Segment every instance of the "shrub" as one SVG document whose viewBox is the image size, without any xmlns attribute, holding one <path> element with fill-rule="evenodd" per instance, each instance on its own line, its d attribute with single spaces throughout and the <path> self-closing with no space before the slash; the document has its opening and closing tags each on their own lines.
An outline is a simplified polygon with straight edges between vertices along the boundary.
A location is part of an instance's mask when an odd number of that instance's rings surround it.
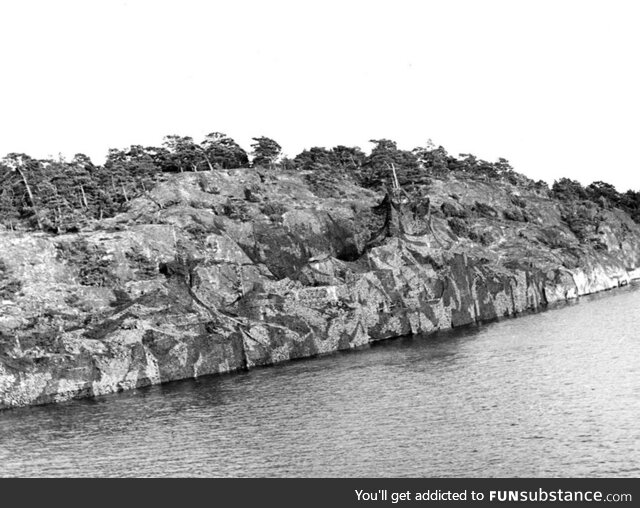
<svg viewBox="0 0 640 508">
<path fill-rule="evenodd" d="M 131 251 L 126 252 L 126 257 L 132 264 L 136 271 L 137 277 L 143 280 L 154 278 L 158 273 L 157 264 L 146 256 L 140 247 L 135 246 Z"/>
<path fill-rule="evenodd" d="M 477 213 L 478 215 L 489 218 L 495 218 L 499 215 L 496 210 L 488 204 L 476 201 L 473 207 L 473 211 Z"/>
<path fill-rule="evenodd" d="M 90 286 L 105 286 L 110 285 L 117 281 L 117 277 L 114 272 L 111 260 L 105 253 L 95 246 L 90 246 L 83 238 L 66 243 L 57 244 L 59 258 L 75 266 L 79 267 L 79 281 L 81 285 Z"/>
<path fill-rule="evenodd" d="M 222 214 L 232 219 L 244 221 L 248 220 L 250 218 L 249 214 L 249 210 L 246 203 L 236 200 L 228 199 L 222 207 Z"/>
<path fill-rule="evenodd" d="M 445 217 L 453 217 L 464 218 L 468 217 L 468 212 L 461 206 L 457 206 L 449 202 L 444 202 L 441 206 L 441 210 Z"/>
<path fill-rule="evenodd" d="M 22 286 L 21 282 L 10 274 L 10 271 L 4 262 L 0 259 L 0 300 L 10 300 L 21 290 Z"/>
<path fill-rule="evenodd" d="M 506 220 L 521 222 L 527 222 L 528 218 L 526 214 L 519 208 L 512 208 L 504 211 L 503 213 Z"/>
<path fill-rule="evenodd" d="M 261 212 L 266 215 L 274 222 L 280 221 L 282 217 L 288 210 L 284 205 L 280 203 L 266 202 L 261 208 Z"/>
<path fill-rule="evenodd" d="M 459 237 L 469 237 L 470 233 L 469 228 L 465 221 L 457 217 L 453 217 L 448 220 L 448 224 L 454 234 Z"/>
</svg>

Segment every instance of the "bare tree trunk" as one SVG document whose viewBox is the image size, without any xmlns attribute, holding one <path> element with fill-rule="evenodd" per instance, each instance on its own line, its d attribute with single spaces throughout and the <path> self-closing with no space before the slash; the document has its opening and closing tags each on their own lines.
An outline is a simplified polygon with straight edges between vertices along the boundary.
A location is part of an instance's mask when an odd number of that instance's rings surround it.
<svg viewBox="0 0 640 508">
<path fill-rule="evenodd" d="M 16 165 L 15 169 L 18 172 L 22 179 L 26 189 L 33 209 L 36 217 L 37 224 L 39 229 L 42 230 L 42 226 L 41 221 L 39 216 L 39 212 L 35 203 L 34 197 L 29 184 L 23 171 Z"/>
<path fill-rule="evenodd" d="M 199 149 L 204 157 L 206 161 L 210 171 L 213 171 L 214 169 L 206 153 L 205 149 L 198 145 L 195 145 L 197 149 Z M 196 171 L 198 170 L 193 169 Z"/>
<path fill-rule="evenodd" d="M 395 167 L 395 164 L 392 163 L 390 167 L 391 171 L 392 169 L 393 181 L 393 189 L 397 192 L 400 188 Z"/>
<path fill-rule="evenodd" d="M 204 151 L 203 150 L 203 154 L 204 156 L 210 171 L 212 171 L 212 173 L 214 169 L 208 157 Z"/>
<path fill-rule="evenodd" d="M 87 208 L 88 210 L 89 207 L 84 189 L 82 185 L 80 185 L 81 195 L 82 193 L 82 198 L 85 208 Z"/>
<path fill-rule="evenodd" d="M 60 232 L 60 226 L 62 223 L 62 214 L 60 206 L 58 204 L 57 209 L 56 228 L 56 233 L 59 234 Z"/>
</svg>

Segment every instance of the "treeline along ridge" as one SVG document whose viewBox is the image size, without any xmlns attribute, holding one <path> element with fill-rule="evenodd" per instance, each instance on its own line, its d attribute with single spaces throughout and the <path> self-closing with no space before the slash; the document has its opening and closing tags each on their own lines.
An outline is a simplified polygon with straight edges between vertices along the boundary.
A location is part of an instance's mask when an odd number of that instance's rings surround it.
<svg viewBox="0 0 640 508">
<path fill-rule="evenodd" d="M 167 173 L 208 171 L 252 166 L 257 171 L 301 171 L 316 190 L 333 187 L 342 178 L 350 178 L 363 187 L 378 189 L 389 183 L 392 166 L 396 171 L 399 183 L 408 194 L 426 195 L 431 178 L 446 178 L 449 173 L 459 178 L 486 180 L 506 180 L 515 185 L 532 189 L 568 204 L 581 203 L 590 207 L 589 202 L 604 208 L 617 207 L 627 212 L 635 222 L 640 223 L 640 193 L 632 190 L 621 193 L 608 183 L 597 181 L 585 187 L 576 181 L 564 178 L 555 181 L 550 189 L 545 181 L 536 182 L 514 171 L 506 158 L 490 163 L 471 154 L 451 155 L 442 147 L 429 142 L 410 151 L 399 149 L 395 141 L 385 139 L 371 140 L 374 146 L 368 155 L 359 148 L 340 145 L 332 148 L 314 147 L 304 151 L 292 158 L 282 156 L 281 146 L 274 140 L 266 137 L 253 138 L 251 157 L 239 144 L 224 134 L 214 131 L 197 144 L 190 136 L 167 135 L 160 147 L 131 146 L 125 149 L 110 149 L 104 165 L 96 165 L 85 154 L 76 154 L 71 160 L 37 159 L 23 153 L 9 153 L 0 160 L 0 224 L 11 230 L 40 230 L 56 234 L 77 231 L 97 220 L 114 216 L 128 201 L 146 193 Z M 579 230 L 582 217 L 574 213 L 566 218 Z"/>
</svg>

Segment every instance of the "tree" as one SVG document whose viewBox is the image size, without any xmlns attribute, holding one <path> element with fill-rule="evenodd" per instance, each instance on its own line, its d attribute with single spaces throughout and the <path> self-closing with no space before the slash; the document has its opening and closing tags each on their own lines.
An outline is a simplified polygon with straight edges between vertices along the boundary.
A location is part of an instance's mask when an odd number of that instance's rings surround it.
<svg viewBox="0 0 640 508">
<path fill-rule="evenodd" d="M 301 170 L 333 170 L 343 172 L 354 172 L 359 170 L 366 159 L 366 155 L 361 151 L 359 147 L 348 147 L 343 145 L 339 145 L 329 150 L 323 147 L 314 147 L 304 150 L 293 159 L 295 168 Z"/>
<path fill-rule="evenodd" d="M 28 200 L 28 206 L 35 217 L 38 229 L 42 230 L 42 225 L 39 208 L 32 186 L 30 182 L 37 180 L 38 166 L 38 162 L 25 154 L 15 153 L 9 153 L 2 160 L 2 164 L 8 172 L 13 172 L 19 175 L 20 179 L 24 186 Z"/>
<path fill-rule="evenodd" d="M 43 171 L 38 183 L 38 189 L 44 217 L 43 222 L 45 229 L 58 233 L 65 231 L 72 227 L 78 226 L 77 220 L 82 209 L 85 220 L 92 215 L 92 211 L 89 207 L 89 201 L 87 197 L 88 185 L 91 180 L 84 167 L 80 165 L 75 167 L 61 157 L 56 160 L 47 160 L 41 161 Z"/>
<path fill-rule="evenodd" d="M 566 201 L 585 200 L 589 198 L 588 194 L 581 184 L 577 181 L 566 178 L 562 178 L 553 182 L 552 193 L 554 197 L 560 200 Z"/>
<path fill-rule="evenodd" d="M 252 165 L 254 166 L 273 167 L 277 161 L 281 154 L 281 147 L 277 142 L 272 139 L 262 136 L 263 137 L 251 138 L 256 142 L 251 145 L 253 157 Z"/>
<path fill-rule="evenodd" d="M 156 174 L 162 171 L 164 164 L 174 164 L 166 161 L 170 154 L 164 149 L 159 149 L 152 147 L 144 147 L 140 145 L 133 145 L 124 150 L 110 149 L 103 170 L 98 172 L 98 179 L 103 190 L 108 190 L 115 197 L 115 201 L 120 202 L 128 201 L 132 197 L 140 194 L 149 188 Z"/>
<path fill-rule="evenodd" d="M 471 178 L 496 179 L 505 177 L 509 180 L 513 180 L 514 185 L 518 179 L 513 169 L 508 160 L 504 158 L 500 158 L 495 162 L 489 162 L 469 153 L 461 153 L 458 158 L 448 155 L 443 147 L 438 147 L 437 152 L 438 166 L 445 165 L 448 171 L 459 171 L 468 174 Z M 433 156 L 436 155 L 436 150 L 419 151 L 417 154 L 424 166 L 428 168 Z"/>
<path fill-rule="evenodd" d="M 602 181 L 597 181 L 590 184 L 586 189 L 587 194 L 591 200 L 597 203 L 601 203 L 607 206 L 617 206 L 620 202 L 622 198 L 614 186 Z"/>
<path fill-rule="evenodd" d="M 97 182 L 95 191 L 96 201 L 95 217 L 100 218 L 113 216 L 121 207 L 125 203 L 151 189 L 153 182 L 166 166 L 170 165 L 172 171 L 175 171 L 169 151 L 163 147 L 145 147 L 141 145 L 132 145 L 126 149 L 110 149 L 104 166 L 96 167 L 93 180 Z"/>
<path fill-rule="evenodd" d="M 629 190 L 620 196 L 620 200 L 619 205 L 622 209 L 626 211 L 636 223 L 640 223 L 640 192 Z"/>
<path fill-rule="evenodd" d="M 97 191 L 96 186 L 96 169 L 89 157 L 84 154 L 79 153 L 74 155 L 73 159 L 67 166 L 72 175 L 72 185 L 77 188 L 80 192 L 82 202 L 81 206 L 86 210 L 95 208 L 96 204 Z"/>
<path fill-rule="evenodd" d="M 418 147 L 413 150 L 413 153 L 417 159 L 419 164 L 428 174 L 441 176 L 448 173 L 449 169 L 447 162 L 449 156 L 445 149 L 441 146 L 436 147 L 430 138 L 427 142 L 425 147 Z"/>
<path fill-rule="evenodd" d="M 20 181 L 19 175 L 15 171 L 5 164 L 4 159 L 0 161 L 0 220 L 13 230 L 20 217 L 19 205 L 20 199 L 20 195 L 24 193 L 23 182 Z"/>
<path fill-rule="evenodd" d="M 246 152 L 231 138 L 222 133 L 214 132 L 206 135 L 201 145 L 204 155 L 212 166 L 227 169 L 244 167 L 248 166 L 248 157 Z"/>
<path fill-rule="evenodd" d="M 480 172 L 480 168 L 483 166 L 486 161 L 479 159 L 474 155 L 469 153 L 462 153 L 458 155 L 461 162 L 461 170 L 468 173 L 476 173 Z"/>
<path fill-rule="evenodd" d="M 338 159 L 332 151 L 322 147 L 312 147 L 312 148 L 304 150 L 294 158 L 294 163 L 296 168 L 302 170 L 329 170 L 338 166 Z"/>
<path fill-rule="evenodd" d="M 499 175 L 503 175 L 508 174 L 513 172 L 513 168 L 508 160 L 504 158 L 500 157 L 496 163 L 494 163 L 494 166 Z"/>
<path fill-rule="evenodd" d="M 366 159 L 366 156 L 359 147 L 348 147 L 343 145 L 339 145 L 331 149 L 337 163 L 342 170 L 351 172 L 360 170 Z"/>
<path fill-rule="evenodd" d="M 395 141 L 385 139 L 371 140 L 369 141 L 375 144 L 370 155 L 366 159 L 361 176 L 362 184 L 368 187 L 377 187 L 389 182 L 392 174 L 392 166 L 396 171 L 400 185 L 406 184 L 407 182 L 415 180 L 419 173 L 419 166 L 417 158 L 412 152 L 398 149 Z"/>
<path fill-rule="evenodd" d="M 166 150 L 163 154 L 163 171 L 176 172 L 192 171 L 196 172 L 200 169 L 205 169 L 214 170 L 211 162 L 207 157 L 206 151 L 199 145 L 194 142 L 192 138 L 188 136 L 168 135 L 163 139 L 163 146 Z"/>
</svg>

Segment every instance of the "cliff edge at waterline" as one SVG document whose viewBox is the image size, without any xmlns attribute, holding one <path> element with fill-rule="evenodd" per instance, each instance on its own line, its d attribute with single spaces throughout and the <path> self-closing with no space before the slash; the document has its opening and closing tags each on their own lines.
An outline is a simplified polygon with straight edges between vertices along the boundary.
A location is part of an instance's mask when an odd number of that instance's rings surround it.
<svg viewBox="0 0 640 508">
<path fill-rule="evenodd" d="M 172 174 L 126 206 L 122 213 L 74 233 L 53 234 L 0 229 L 0 408 L 46 403 L 104 394 L 167 381 L 232 371 L 361 346 L 377 340 L 444 329 L 515 314 L 559 301 L 623 285 L 640 275 L 640 227 L 621 209 L 588 201 L 560 201 L 540 186 L 509 180 L 472 179 L 453 174 L 431 178 L 408 193 L 400 189 L 380 191 L 364 188 L 346 176 L 319 179 L 307 171 L 256 169 L 220 170 Z"/>
</svg>

